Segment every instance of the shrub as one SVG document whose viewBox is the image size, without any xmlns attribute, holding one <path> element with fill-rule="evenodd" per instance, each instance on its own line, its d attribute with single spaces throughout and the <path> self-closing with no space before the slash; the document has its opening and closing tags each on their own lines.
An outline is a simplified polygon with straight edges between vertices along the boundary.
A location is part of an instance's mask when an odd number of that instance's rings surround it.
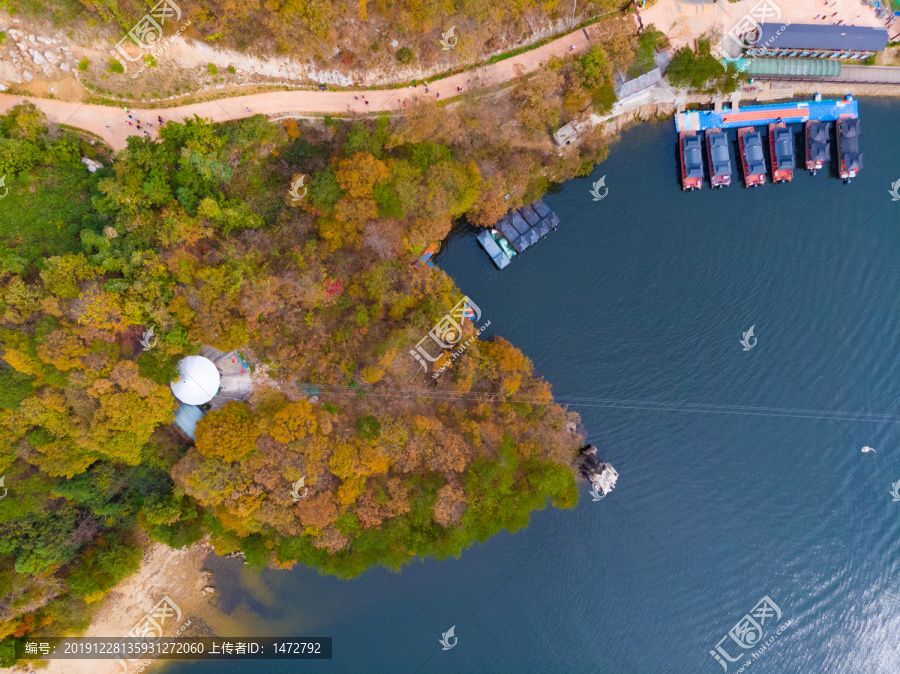
<svg viewBox="0 0 900 674">
<path fill-rule="evenodd" d="M 89 64 L 89 60 L 85 57 L 83 57 L 80 61 L 78 65 L 78 69 L 81 71 L 87 71 Z"/>
<path fill-rule="evenodd" d="M 210 75 L 216 75 L 218 74 L 218 70 L 216 66 L 212 63 L 208 63 L 207 69 Z"/>
<path fill-rule="evenodd" d="M 233 65 L 229 65 L 227 69 L 230 74 L 235 74 L 236 72 L 236 70 L 234 66 Z"/>
<path fill-rule="evenodd" d="M 125 70 L 122 64 L 116 59 L 112 59 L 109 63 L 108 71 L 113 73 L 124 74 Z"/>
<path fill-rule="evenodd" d="M 412 50 L 407 47 L 401 47 L 396 53 L 396 57 L 398 61 L 405 64 L 409 63 L 413 60 L 414 56 Z"/>
</svg>

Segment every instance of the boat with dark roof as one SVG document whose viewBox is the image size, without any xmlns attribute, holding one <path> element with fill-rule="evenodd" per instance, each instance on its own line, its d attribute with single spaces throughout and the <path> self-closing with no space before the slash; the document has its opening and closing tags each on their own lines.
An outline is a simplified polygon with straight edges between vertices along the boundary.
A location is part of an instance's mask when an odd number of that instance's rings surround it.
<svg viewBox="0 0 900 674">
<path fill-rule="evenodd" d="M 853 118 L 842 118 L 837 121 L 836 135 L 839 175 L 848 185 L 852 178 L 856 176 L 863 166 L 859 143 L 860 130 L 859 119 Z"/>
<path fill-rule="evenodd" d="M 795 150 L 792 131 L 784 122 L 768 124 L 772 180 L 773 184 L 778 183 L 791 182 L 796 167 Z"/>
<path fill-rule="evenodd" d="M 717 128 L 706 130 L 706 143 L 710 173 L 710 182 L 713 188 L 726 187 L 730 185 L 733 172 L 733 164 L 731 154 L 731 147 L 726 133 Z"/>
<path fill-rule="evenodd" d="M 805 146 L 806 168 L 810 171 L 811 175 L 815 175 L 817 171 L 823 167 L 825 161 L 829 161 L 830 157 L 829 123 L 820 121 L 810 120 L 805 123 Z"/>
<path fill-rule="evenodd" d="M 503 269 L 516 255 L 521 253 L 558 226 L 560 222 L 559 217 L 547 207 L 543 200 L 539 200 L 533 204 L 510 211 L 499 220 L 490 231 L 484 230 L 478 234 L 477 239 L 499 269 Z"/>
<path fill-rule="evenodd" d="M 761 134 L 752 127 L 740 127 L 738 131 L 738 139 L 744 176 L 745 186 L 749 188 L 765 184 L 766 169 L 764 151 Z"/>
<path fill-rule="evenodd" d="M 683 191 L 691 191 L 702 188 L 703 180 L 703 167 L 702 148 L 700 139 L 695 131 L 682 131 L 679 135 L 679 156 L 681 168 Z"/>
</svg>

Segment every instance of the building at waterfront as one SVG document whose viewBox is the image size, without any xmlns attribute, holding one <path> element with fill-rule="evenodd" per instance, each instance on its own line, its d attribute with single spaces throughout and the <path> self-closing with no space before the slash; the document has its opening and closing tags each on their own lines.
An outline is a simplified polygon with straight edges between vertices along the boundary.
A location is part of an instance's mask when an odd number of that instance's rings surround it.
<svg viewBox="0 0 900 674">
<path fill-rule="evenodd" d="M 889 33 L 883 28 L 831 25 L 793 24 L 788 25 L 768 23 L 760 25 L 760 36 L 753 46 L 748 48 L 745 55 L 749 57 L 759 56 L 812 59 L 816 58 L 831 59 L 845 59 L 863 60 L 886 48 Z"/>
</svg>

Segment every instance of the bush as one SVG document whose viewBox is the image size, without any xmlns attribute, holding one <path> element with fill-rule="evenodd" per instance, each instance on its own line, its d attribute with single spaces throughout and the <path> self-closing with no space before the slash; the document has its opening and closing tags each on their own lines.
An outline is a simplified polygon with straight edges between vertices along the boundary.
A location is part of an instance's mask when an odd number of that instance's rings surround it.
<svg viewBox="0 0 900 674">
<path fill-rule="evenodd" d="M 207 69 L 210 75 L 216 75 L 218 74 L 218 70 L 216 66 L 212 63 L 208 63 Z"/>
<path fill-rule="evenodd" d="M 79 565 L 69 578 L 68 583 L 72 591 L 90 603 L 98 600 L 121 580 L 133 574 L 139 569 L 143 550 L 120 534 L 110 533 L 101 536 L 97 544 L 82 556 Z"/>
<path fill-rule="evenodd" d="M 380 436 L 381 424 L 374 416 L 368 415 L 357 420 L 356 424 L 357 430 L 357 436 L 361 439 L 376 439 Z"/>
<path fill-rule="evenodd" d="M 405 64 L 409 63 L 413 60 L 414 56 L 412 50 L 407 47 L 401 47 L 396 53 L 396 57 L 398 61 Z"/>
<path fill-rule="evenodd" d="M 109 71 L 114 73 L 123 74 L 125 70 L 122 64 L 116 59 L 112 59 L 109 63 Z"/>
<path fill-rule="evenodd" d="M 0 407 L 7 409 L 18 409 L 21 401 L 33 392 L 32 380 L 34 382 L 34 377 L 20 373 L 10 368 L 2 367 L 0 370 Z"/>
<path fill-rule="evenodd" d="M 230 74 L 235 74 L 236 72 L 236 70 L 234 66 L 233 65 L 229 65 L 227 69 Z"/>
<path fill-rule="evenodd" d="M 705 89 L 716 90 L 727 93 L 736 89 L 738 83 L 743 77 L 731 63 L 727 69 L 715 58 L 711 55 L 708 41 L 700 41 L 698 53 L 693 52 L 690 47 L 686 46 L 678 50 L 669 65 L 666 73 L 671 83 L 677 87 L 685 87 L 695 89 Z"/>
<path fill-rule="evenodd" d="M 85 57 L 83 57 L 80 61 L 78 65 L 78 69 L 81 71 L 87 71 L 89 64 L 89 60 Z"/>
</svg>

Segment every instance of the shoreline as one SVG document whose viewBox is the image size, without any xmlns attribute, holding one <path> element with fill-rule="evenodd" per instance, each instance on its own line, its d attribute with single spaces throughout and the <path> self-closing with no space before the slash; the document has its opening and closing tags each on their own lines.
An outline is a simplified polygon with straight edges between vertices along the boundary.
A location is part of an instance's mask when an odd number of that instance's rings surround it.
<svg viewBox="0 0 900 674">
<path fill-rule="evenodd" d="M 81 637 L 126 637 L 135 626 L 146 622 L 154 607 L 164 603 L 176 613 L 168 621 L 162 620 L 163 636 L 201 636 L 227 632 L 231 619 L 219 610 L 214 600 L 218 595 L 218 591 L 206 592 L 207 588 L 216 586 L 213 573 L 206 569 L 206 563 L 213 551 L 210 543 L 205 539 L 180 551 L 151 540 L 147 542 L 139 570 L 112 588 L 100 601 L 89 626 Z M 87 659 L 65 660 L 47 660 L 48 666 L 36 670 L 31 664 L 18 665 L 9 671 L 20 673 L 41 672 L 45 674 L 131 674 L 137 672 L 157 671 L 168 660 L 138 660 L 127 662 L 128 668 L 124 671 L 122 662 L 114 659 Z"/>
</svg>

